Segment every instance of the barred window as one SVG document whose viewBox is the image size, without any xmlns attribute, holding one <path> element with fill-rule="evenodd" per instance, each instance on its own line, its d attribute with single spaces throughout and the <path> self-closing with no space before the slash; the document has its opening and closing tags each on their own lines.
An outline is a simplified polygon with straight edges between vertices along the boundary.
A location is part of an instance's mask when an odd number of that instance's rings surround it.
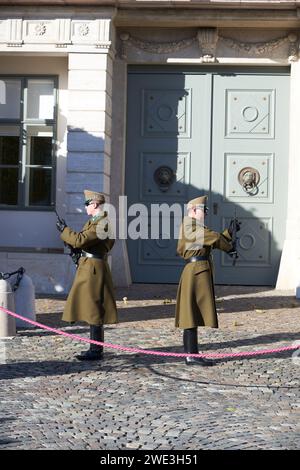
<svg viewBox="0 0 300 470">
<path fill-rule="evenodd" d="M 50 77 L 6 77 L 0 76 L 0 208 L 45 208 L 53 206 L 55 202 L 55 153 L 56 117 L 56 97 L 57 93 L 56 78 Z"/>
</svg>

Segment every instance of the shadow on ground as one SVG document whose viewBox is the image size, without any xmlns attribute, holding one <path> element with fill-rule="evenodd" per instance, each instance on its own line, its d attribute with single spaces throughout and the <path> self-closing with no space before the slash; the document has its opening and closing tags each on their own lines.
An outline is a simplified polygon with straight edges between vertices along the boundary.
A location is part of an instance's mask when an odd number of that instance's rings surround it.
<svg viewBox="0 0 300 470">
<path fill-rule="evenodd" d="M 0 379 L 10 379 L 24 377 L 33 377 L 70 374 L 88 370 L 114 371 L 122 363 L 122 367 L 127 366 L 141 366 L 148 367 L 154 364 L 179 363 L 183 364 L 184 359 L 181 357 L 173 357 L 123 353 L 114 354 L 113 349 L 106 348 L 104 361 L 100 362 L 96 361 L 83 363 L 72 358 L 68 361 L 55 360 L 51 361 L 34 361 L 12 362 L 0 365 Z M 211 351 L 216 352 L 225 348 L 234 348 L 244 346 L 254 346 L 256 350 L 268 349 L 261 344 L 269 345 L 281 341 L 286 341 L 290 345 L 294 340 L 299 339 L 299 334 L 287 333 L 280 333 L 278 334 L 265 335 L 231 341 L 227 341 L 210 343 L 200 343 L 198 348 L 205 353 Z M 228 358 L 215 360 L 216 366 L 225 362 L 244 361 L 266 360 L 270 358 L 291 359 L 292 351 L 285 351 L 276 353 L 268 353 L 257 358 L 249 357 Z M 153 348 L 152 350 L 157 352 L 182 353 L 182 346 L 169 347 Z"/>
<path fill-rule="evenodd" d="M 5 450 L 5 446 L 8 445 L 13 444 L 17 444 L 21 441 L 7 437 L 3 434 L 1 433 L 6 432 L 5 429 L 6 424 L 8 424 L 16 420 L 16 418 L 12 417 L 0 417 L 0 426 L 1 432 L 0 443 L 0 447 L 3 447 Z M 1 378 L 1 374 L 0 372 L 0 376 Z"/>
<path fill-rule="evenodd" d="M 296 309 L 300 307 L 300 301 L 290 296 L 266 297 L 261 298 L 257 297 L 250 298 L 224 299 L 217 300 L 217 310 L 220 315 L 228 313 L 243 313 L 258 310 L 265 313 L 269 310 L 295 309 L 295 315 L 300 316 Z M 145 306 L 133 306 L 128 308 L 118 307 L 119 323 L 133 322 L 164 319 L 175 319 L 175 302 L 169 304 L 165 304 Z M 59 328 L 69 325 L 61 320 L 62 316 L 62 312 L 56 312 L 54 313 L 41 313 L 37 315 L 37 321 L 48 326 Z M 75 324 L 85 326 L 85 323 L 78 322 Z"/>
</svg>

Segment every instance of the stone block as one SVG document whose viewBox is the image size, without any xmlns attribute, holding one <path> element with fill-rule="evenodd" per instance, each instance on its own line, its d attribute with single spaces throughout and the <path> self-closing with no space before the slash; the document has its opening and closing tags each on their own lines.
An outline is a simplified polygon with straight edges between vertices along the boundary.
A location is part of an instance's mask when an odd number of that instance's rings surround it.
<svg viewBox="0 0 300 470">
<path fill-rule="evenodd" d="M 91 188 L 103 193 L 104 194 L 109 194 L 110 184 L 110 177 L 102 173 L 96 173 L 98 174 L 90 173 L 83 173 L 85 174 L 77 173 L 70 173 L 67 178 L 66 193 L 80 193 L 84 191 L 84 189 Z"/>
<path fill-rule="evenodd" d="M 69 70 L 99 70 L 106 71 L 109 65 L 111 69 L 111 66 L 109 62 L 111 60 L 107 54 L 99 53 L 95 54 L 91 53 L 90 54 L 82 53 L 70 53 L 68 57 L 69 57 L 69 62 L 68 66 Z"/>
<path fill-rule="evenodd" d="M 69 129 L 68 133 L 67 144 L 68 151 L 74 151 L 78 152 L 82 151 L 89 152 L 101 152 L 105 151 L 105 146 L 107 147 L 108 143 L 105 142 L 105 134 L 101 132 L 93 132 L 75 131 Z"/>
<path fill-rule="evenodd" d="M 66 192 L 72 192 L 79 193 L 83 192 L 83 190 L 87 188 L 91 188 L 100 192 L 105 191 L 105 175 L 102 173 L 88 173 L 68 172 L 66 180 Z"/>
<path fill-rule="evenodd" d="M 112 108 L 111 97 L 104 91 L 77 90 L 70 90 L 69 93 L 69 111 L 106 111 L 110 116 L 112 113 Z"/>
<path fill-rule="evenodd" d="M 81 111 L 70 111 L 68 114 L 68 125 L 73 129 L 78 129 L 89 132 L 104 132 L 106 128 L 110 129 L 111 123 L 110 125 L 111 118 L 107 115 L 106 115 L 105 111 L 97 111 L 83 110 Z M 110 122 L 106 123 L 106 121 L 108 118 Z"/>
<path fill-rule="evenodd" d="M 102 152 L 69 152 L 67 160 L 67 171 L 74 172 L 101 172 L 110 175 L 110 158 Z"/>
<path fill-rule="evenodd" d="M 79 70 L 70 70 L 68 78 L 69 84 L 69 90 L 95 90 L 104 91 L 107 89 L 107 85 L 112 81 L 110 77 L 108 81 L 106 72 Z"/>
</svg>

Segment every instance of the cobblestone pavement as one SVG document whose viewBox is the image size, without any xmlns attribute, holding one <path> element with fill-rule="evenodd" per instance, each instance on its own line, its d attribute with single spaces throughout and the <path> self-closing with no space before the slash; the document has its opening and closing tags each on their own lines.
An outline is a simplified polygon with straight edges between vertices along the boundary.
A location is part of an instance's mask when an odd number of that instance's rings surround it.
<svg viewBox="0 0 300 470">
<path fill-rule="evenodd" d="M 107 349 L 103 362 L 79 363 L 74 357 L 85 345 L 39 329 L 21 330 L 16 338 L 0 342 L 0 449 L 162 449 L 167 450 L 222 449 L 300 449 L 300 397 L 299 382 L 300 360 L 289 352 L 248 359 L 216 361 L 214 368 L 187 367 L 182 359 L 140 355 Z M 218 330 L 199 328 L 199 344 L 202 351 L 226 352 L 273 348 L 289 345 L 300 339 L 300 304 L 291 293 L 280 292 L 265 288 L 217 286 L 216 292 L 220 326 Z M 135 285 L 127 289 L 117 289 L 120 324 L 105 327 L 105 341 L 126 346 L 182 353 L 182 332 L 174 328 L 174 314 L 176 285 Z M 68 326 L 60 321 L 64 300 L 57 298 L 39 298 L 37 302 L 37 320 L 48 325 L 62 327 L 65 331 L 88 336 L 88 327 L 83 324 Z"/>
</svg>

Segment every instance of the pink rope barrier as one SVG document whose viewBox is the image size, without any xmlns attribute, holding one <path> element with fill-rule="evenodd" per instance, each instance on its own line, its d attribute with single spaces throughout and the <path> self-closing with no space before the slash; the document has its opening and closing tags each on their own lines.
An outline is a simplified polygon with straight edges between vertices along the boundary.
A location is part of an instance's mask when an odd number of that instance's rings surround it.
<svg viewBox="0 0 300 470">
<path fill-rule="evenodd" d="M 78 335 L 67 333 L 63 331 L 28 319 L 20 315 L 10 311 L 2 307 L 0 307 L 2 311 L 9 315 L 22 320 L 35 326 L 43 329 L 74 340 L 95 344 L 122 351 L 155 356 L 170 357 L 202 357 L 218 359 L 240 357 L 249 357 L 261 355 L 270 354 L 287 351 L 292 351 L 300 349 L 300 344 L 293 346 L 289 346 L 273 349 L 268 349 L 252 351 L 248 351 L 233 353 L 205 353 L 207 354 L 199 353 L 200 354 L 181 353 L 161 352 L 121 346 L 114 344 L 92 340 Z"/>
</svg>

